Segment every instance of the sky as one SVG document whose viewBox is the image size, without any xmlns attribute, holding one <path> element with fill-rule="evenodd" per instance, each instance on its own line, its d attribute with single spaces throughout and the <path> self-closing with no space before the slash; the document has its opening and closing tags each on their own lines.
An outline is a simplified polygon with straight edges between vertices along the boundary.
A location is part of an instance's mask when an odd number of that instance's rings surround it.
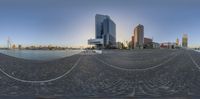
<svg viewBox="0 0 200 99">
<path fill-rule="evenodd" d="M 45 45 L 70 46 L 72 47 L 87 46 L 87 40 L 95 37 L 95 15 L 98 14 L 109 15 L 112 20 L 116 23 L 116 27 L 117 41 L 130 41 L 133 34 L 134 27 L 140 24 L 144 25 L 144 33 L 145 37 L 153 38 L 154 42 L 174 42 L 178 37 L 181 43 L 182 34 L 188 34 L 189 42 L 188 42 L 190 47 L 196 46 L 200 46 L 200 6 L 200 0 L 0 0 L 0 46 L 6 46 L 8 37 L 10 38 L 13 44 L 20 44 L 24 46 L 35 45 Z"/>
</svg>

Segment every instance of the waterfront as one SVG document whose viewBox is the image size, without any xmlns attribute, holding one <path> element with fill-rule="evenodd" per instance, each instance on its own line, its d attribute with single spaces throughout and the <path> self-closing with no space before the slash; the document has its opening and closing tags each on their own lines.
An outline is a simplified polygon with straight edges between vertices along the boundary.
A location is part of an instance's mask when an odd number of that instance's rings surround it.
<svg viewBox="0 0 200 99">
<path fill-rule="evenodd" d="M 51 60 L 67 57 L 72 56 L 72 55 L 80 53 L 83 50 L 20 50 L 14 49 L 16 50 L 0 50 L 0 54 L 1 53 L 11 56 L 18 58 L 20 58 L 32 60 Z"/>
<path fill-rule="evenodd" d="M 49 96 L 47 97 L 58 97 L 58 99 L 62 99 L 62 97 L 132 97 L 147 98 L 158 97 L 178 97 L 199 96 L 200 84 L 199 85 L 200 79 L 199 74 L 200 76 L 200 69 L 199 65 L 200 53 L 191 50 L 163 49 L 157 49 L 153 50 L 135 50 L 131 51 L 127 50 L 103 50 L 103 54 L 96 54 L 90 51 L 74 55 L 64 58 L 47 62 L 43 62 L 30 60 L 29 61 L 7 56 L 0 53 L 0 65 L 1 71 L 0 75 L 1 79 L 0 85 L 1 84 L 0 96 L 17 96 L 21 97 L 25 96 L 36 97 L 42 96 L 41 97 Z"/>
</svg>

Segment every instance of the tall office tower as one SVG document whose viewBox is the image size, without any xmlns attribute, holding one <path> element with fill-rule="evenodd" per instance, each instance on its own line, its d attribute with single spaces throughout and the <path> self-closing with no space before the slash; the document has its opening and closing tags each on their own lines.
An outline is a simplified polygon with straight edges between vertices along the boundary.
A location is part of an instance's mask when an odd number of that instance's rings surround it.
<svg viewBox="0 0 200 99">
<path fill-rule="evenodd" d="M 177 37 L 176 42 L 176 46 L 179 46 L 179 39 Z"/>
<path fill-rule="evenodd" d="M 7 48 L 10 49 L 12 44 L 11 43 L 10 37 L 8 37 L 7 42 Z"/>
<path fill-rule="evenodd" d="M 116 47 L 116 24 L 111 20 L 109 16 L 105 15 L 96 14 L 95 19 L 95 27 L 96 33 L 95 35 L 96 39 L 103 39 L 103 44 L 96 44 L 97 47 L 101 47 L 106 48 Z"/>
<path fill-rule="evenodd" d="M 187 48 L 188 46 L 188 35 L 186 34 L 184 34 L 182 38 L 182 47 Z"/>
<path fill-rule="evenodd" d="M 134 48 L 139 49 L 143 49 L 144 39 L 144 26 L 140 24 L 136 26 L 134 30 Z"/>
</svg>

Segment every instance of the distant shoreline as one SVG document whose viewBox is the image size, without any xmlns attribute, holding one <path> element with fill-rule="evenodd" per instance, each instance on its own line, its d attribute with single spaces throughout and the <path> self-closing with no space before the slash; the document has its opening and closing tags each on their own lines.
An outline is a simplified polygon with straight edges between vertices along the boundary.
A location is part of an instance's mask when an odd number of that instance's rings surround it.
<svg viewBox="0 0 200 99">
<path fill-rule="evenodd" d="M 75 49 L 71 50 L 30 50 L 24 49 L 26 50 L 21 49 L 23 50 L 16 49 L 12 50 L 12 49 L 10 50 L 0 49 L 0 53 L 10 56 L 18 58 L 26 59 L 31 60 L 42 60 L 46 61 L 51 60 L 58 59 L 66 57 L 68 57 L 72 56 L 76 54 L 78 54 L 83 50 L 73 50 Z"/>
<path fill-rule="evenodd" d="M 0 50 L 37 50 L 50 51 L 55 51 L 53 50 L 57 51 L 62 50 L 60 51 L 69 50 L 82 50 L 80 48 L 76 48 L 68 49 L 24 49 L 26 48 L 22 49 L 12 49 L 4 48 L 0 48 Z"/>
</svg>

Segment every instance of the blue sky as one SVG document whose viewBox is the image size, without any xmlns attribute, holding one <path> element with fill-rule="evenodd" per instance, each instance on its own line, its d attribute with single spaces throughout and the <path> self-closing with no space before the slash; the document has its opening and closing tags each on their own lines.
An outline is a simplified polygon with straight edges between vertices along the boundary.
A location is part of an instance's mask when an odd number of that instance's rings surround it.
<svg viewBox="0 0 200 99">
<path fill-rule="evenodd" d="M 196 0 L 0 0 L 0 46 L 6 46 L 6 41 L 9 36 L 14 44 L 21 44 L 25 46 L 30 45 L 49 45 L 47 44 L 66 46 L 75 46 L 73 47 L 86 46 L 87 44 L 87 39 L 94 38 L 95 32 L 95 14 L 100 14 L 109 15 L 114 22 L 116 23 L 117 27 L 117 41 L 131 40 L 131 35 L 132 37 L 134 27 L 138 24 L 144 25 L 145 31 L 145 36 L 152 38 L 157 42 L 175 42 L 177 37 L 181 40 L 182 34 L 187 33 L 189 37 L 189 46 L 200 46 L 200 27 L 200 1 Z"/>
</svg>

